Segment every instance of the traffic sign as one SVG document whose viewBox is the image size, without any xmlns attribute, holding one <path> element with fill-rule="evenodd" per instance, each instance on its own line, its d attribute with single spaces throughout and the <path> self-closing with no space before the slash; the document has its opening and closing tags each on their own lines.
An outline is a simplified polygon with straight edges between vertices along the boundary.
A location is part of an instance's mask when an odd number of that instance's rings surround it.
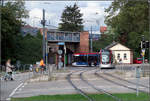
<svg viewBox="0 0 150 101">
<path fill-rule="evenodd" d="M 142 49 L 142 56 L 146 55 L 145 54 L 145 49 Z"/>
<path fill-rule="evenodd" d="M 58 54 L 61 55 L 62 54 L 62 50 L 58 50 Z"/>
</svg>

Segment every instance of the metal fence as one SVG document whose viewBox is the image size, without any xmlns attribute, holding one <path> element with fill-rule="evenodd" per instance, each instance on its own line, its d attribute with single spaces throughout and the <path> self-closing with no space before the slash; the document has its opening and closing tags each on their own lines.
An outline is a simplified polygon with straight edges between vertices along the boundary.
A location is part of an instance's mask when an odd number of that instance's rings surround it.
<svg viewBox="0 0 150 101">
<path fill-rule="evenodd" d="M 48 31 L 47 36 L 47 40 L 50 41 L 57 41 L 70 42 L 80 42 L 80 33 L 78 32 L 52 32 Z"/>
<path fill-rule="evenodd" d="M 116 70 L 117 70 L 123 73 L 132 72 L 134 75 L 136 71 L 136 68 L 139 67 L 141 68 L 141 72 L 140 73 L 141 77 L 149 76 L 150 74 L 150 64 L 134 64 L 128 65 L 123 64 L 119 65 L 116 65 Z"/>
<path fill-rule="evenodd" d="M 37 76 L 47 75 L 50 79 L 52 77 L 52 73 L 53 71 L 56 67 L 56 65 L 54 64 L 48 64 L 47 68 L 43 69 L 37 65 L 34 65 L 33 68 L 32 73 L 33 71 L 33 77 L 39 77 Z"/>
</svg>

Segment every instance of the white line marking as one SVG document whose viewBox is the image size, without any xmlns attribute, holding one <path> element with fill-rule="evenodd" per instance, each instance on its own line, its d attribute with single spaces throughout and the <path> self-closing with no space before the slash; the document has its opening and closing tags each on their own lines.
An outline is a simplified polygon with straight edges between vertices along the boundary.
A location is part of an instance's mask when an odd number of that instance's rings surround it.
<svg viewBox="0 0 150 101">
<path fill-rule="evenodd" d="M 10 98 L 13 94 L 14 95 L 18 88 L 20 88 L 23 84 L 22 82 L 18 87 L 13 90 L 13 91 L 9 96 Z"/>
<path fill-rule="evenodd" d="M 5 99 L 8 100 L 10 100 L 10 98 Z"/>
</svg>

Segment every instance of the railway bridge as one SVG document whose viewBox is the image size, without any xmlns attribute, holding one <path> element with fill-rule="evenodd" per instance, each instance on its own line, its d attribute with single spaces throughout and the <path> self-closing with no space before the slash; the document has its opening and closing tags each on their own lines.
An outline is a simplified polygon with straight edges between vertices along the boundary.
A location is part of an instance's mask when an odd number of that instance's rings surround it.
<svg viewBox="0 0 150 101">
<path fill-rule="evenodd" d="M 47 29 L 46 28 L 45 35 L 45 36 L 47 40 L 48 59 L 48 63 L 51 64 L 58 64 L 58 50 L 62 50 L 63 52 L 62 57 L 62 61 L 65 61 L 63 60 L 64 58 L 64 45 L 60 45 L 59 43 L 64 43 L 66 48 L 66 56 L 65 54 L 66 63 L 67 65 L 71 65 L 72 61 L 72 55 L 73 53 L 84 52 L 89 52 L 89 33 L 88 31 L 78 32 L 59 31 L 54 31 Z M 40 29 L 41 34 L 43 35 L 43 29 Z"/>
</svg>

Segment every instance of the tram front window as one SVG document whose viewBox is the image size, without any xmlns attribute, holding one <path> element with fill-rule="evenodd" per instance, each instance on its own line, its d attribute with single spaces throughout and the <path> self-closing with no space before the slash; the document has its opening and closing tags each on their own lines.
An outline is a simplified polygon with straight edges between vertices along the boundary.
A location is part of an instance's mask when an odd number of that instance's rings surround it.
<svg viewBox="0 0 150 101">
<path fill-rule="evenodd" d="M 109 63 L 109 55 L 105 54 L 103 54 L 102 57 L 102 63 L 104 64 Z"/>
</svg>

